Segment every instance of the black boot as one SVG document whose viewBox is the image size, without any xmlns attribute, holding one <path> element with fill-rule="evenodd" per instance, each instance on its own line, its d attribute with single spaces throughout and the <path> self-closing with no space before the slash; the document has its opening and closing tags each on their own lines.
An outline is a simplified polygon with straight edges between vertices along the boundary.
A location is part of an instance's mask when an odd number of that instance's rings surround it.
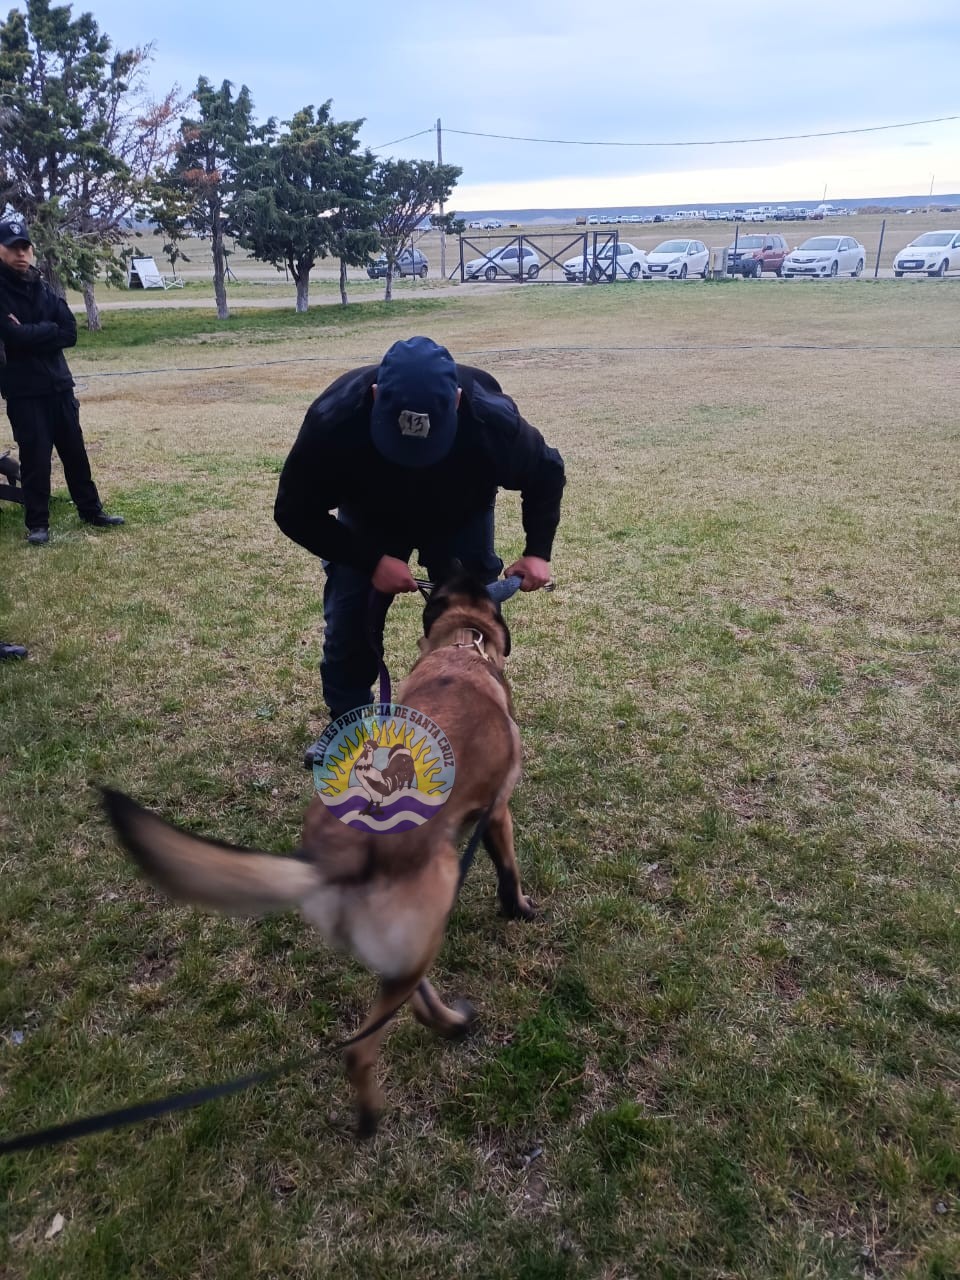
<svg viewBox="0 0 960 1280">
<path fill-rule="evenodd" d="M 80 516 L 83 521 L 95 527 L 113 527 L 123 525 L 125 522 L 123 517 L 118 515 L 111 515 L 102 510 L 91 516 Z"/>
</svg>

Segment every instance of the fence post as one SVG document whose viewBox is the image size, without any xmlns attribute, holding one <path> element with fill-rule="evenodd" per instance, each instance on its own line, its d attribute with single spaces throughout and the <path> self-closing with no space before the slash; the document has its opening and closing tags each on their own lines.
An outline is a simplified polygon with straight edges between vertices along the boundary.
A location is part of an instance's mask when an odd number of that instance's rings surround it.
<svg viewBox="0 0 960 1280">
<path fill-rule="evenodd" d="M 879 269 L 882 247 L 884 236 L 886 219 L 884 218 L 881 223 L 881 227 L 874 274 L 874 278 L 877 278 Z"/>
</svg>

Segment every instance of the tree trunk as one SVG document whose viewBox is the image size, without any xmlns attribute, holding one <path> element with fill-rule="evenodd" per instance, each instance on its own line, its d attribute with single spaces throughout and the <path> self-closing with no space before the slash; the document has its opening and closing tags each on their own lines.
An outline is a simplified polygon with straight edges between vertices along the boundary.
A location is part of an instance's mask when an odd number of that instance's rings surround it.
<svg viewBox="0 0 960 1280">
<path fill-rule="evenodd" d="M 392 264 L 388 263 L 387 272 L 385 279 L 385 290 L 384 301 L 388 302 L 392 301 L 392 295 L 393 271 Z"/>
<path fill-rule="evenodd" d="M 226 269 L 226 262 L 224 254 L 224 241 L 223 232 L 218 220 L 215 220 L 212 229 L 212 247 L 214 271 L 214 288 L 218 319 L 224 320 L 229 318 L 229 310 L 227 302 L 225 282 Z"/>
<path fill-rule="evenodd" d="M 65 298 L 66 291 L 62 280 L 57 270 L 55 260 L 51 257 L 44 257 L 40 265 L 41 272 L 56 295 L 60 298 Z"/>
<path fill-rule="evenodd" d="M 345 260 L 341 258 L 339 265 L 339 282 L 341 301 L 342 305 L 348 305 L 348 299 L 346 290 L 347 276 L 347 270 Z"/>
<path fill-rule="evenodd" d="M 95 332 L 101 331 L 102 327 L 100 312 L 95 296 L 95 286 L 92 281 L 84 283 L 82 291 L 86 313 L 88 331 Z"/>
<path fill-rule="evenodd" d="M 296 278 L 296 313 L 304 313 L 308 311 L 309 303 L 309 290 L 310 278 L 309 271 L 301 271 Z"/>
</svg>

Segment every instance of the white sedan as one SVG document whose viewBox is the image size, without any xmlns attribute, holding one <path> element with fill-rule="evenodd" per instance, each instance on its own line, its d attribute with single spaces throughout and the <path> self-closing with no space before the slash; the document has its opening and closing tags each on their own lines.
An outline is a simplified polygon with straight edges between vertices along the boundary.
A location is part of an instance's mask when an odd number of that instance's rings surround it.
<svg viewBox="0 0 960 1280">
<path fill-rule="evenodd" d="M 465 279 L 472 280 L 485 279 L 489 281 L 511 277 L 519 277 L 521 268 L 520 247 L 516 243 L 494 249 L 482 257 L 467 262 L 464 267 Z M 533 249 L 525 245 L 522 251 L 522 265 L 523 277 L 528 280 L 534 280 L 539 274 L 541 264 L 539 257 Z"/>
<path fill-rule="evenodd" d="M 808 276 L 813 278 L 836 277 L 840 274 L 848 274 L 856 278 L 862 274 L 866 260 L 866 251 L 863 245 L 852 237 L 836 235 L 823 235 L 810 238 L 787 255 L 783 262 L 782 274 L 785 279 L 795 276 Z"/>
<path fill-rule="evenodd" d="M 923 233 L 896 255 L 894 262 L 894 275 L 900 279 L 905 273 L 916 274 L 925 273 L 930 276 L 943 276 L 949 271 L 960 270 L 960 230 L 945 230 Z"/>
<path fill-rule="evenodd" d="M 709 251 L 703 243 L 697 240 L 677 239 L 663 242 L 647 255 L 647 268 L 652 277 L 658 275 L 676 279 L 685 279 L 692 274 L 706 278 L 709 261 Z"/>
<path fill-rule="evenodd" d="M 583 281 L 588 278 L 596 282 L 610 278 L 612 273 L 613 247 L 612 241 L 603 245 L 593 256 L 589 250 L 564 262 L 563 269 L 567 281 Z M 644 251 L 625 241 L 619 241 L 616 246 L 616 276 L 635 280 L 643 276 L 650 277 L 646 267 L 646 255 Z"/>
</svg>

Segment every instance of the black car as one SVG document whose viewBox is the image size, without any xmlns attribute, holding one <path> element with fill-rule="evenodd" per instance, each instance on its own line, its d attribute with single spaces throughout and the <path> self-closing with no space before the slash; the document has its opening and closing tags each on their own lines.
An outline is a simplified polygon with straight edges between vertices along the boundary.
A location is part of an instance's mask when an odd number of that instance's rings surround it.
<svg viewBox="0 0 960 1280">
<path fill-rule="evenodd" d="M 415 275 L 422 279 L 427 277 L 429 267 L 428 261 L 420 250 L 407 248 L 400 253 L 394 267 L 394 277 L 402 277 Z M 372 279 L 386 278 L 387 272 L 387 260 L 384 255 L 369 264 L 367 268 L 367 274 Z"/>
</svg>

